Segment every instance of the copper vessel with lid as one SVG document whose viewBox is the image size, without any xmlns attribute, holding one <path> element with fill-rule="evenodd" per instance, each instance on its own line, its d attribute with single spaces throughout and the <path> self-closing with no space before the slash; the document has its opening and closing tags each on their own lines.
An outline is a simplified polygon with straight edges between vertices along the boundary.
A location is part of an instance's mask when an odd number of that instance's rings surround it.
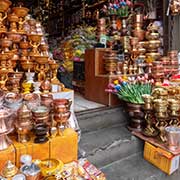
<svg viewBox="0 0 180 180">
<path fill-rule="evenodd" d="M 23 142 L 28 142 L 30 139 L 30 134 L 29 136 L 30 130 L 31 130 L 33 125 L 32 120 L 32 116 L 31 111 L 24 102 L 17 112 L 17 116 L 16 127 L 18 135 L 18 142 L 25 143 Z"/>
<path fill-rule="evenodd" d="M 0 109 L 0 150 L 3 150 L 8 148 L 11 143 L 10 139 L 6 136 L 11 132 L 12 132 L 13 128 L 13 125 L 15 118 L 14 116 L 13 118 L 14 112 L 10 109 L 2 106 Z"/>
</svg>

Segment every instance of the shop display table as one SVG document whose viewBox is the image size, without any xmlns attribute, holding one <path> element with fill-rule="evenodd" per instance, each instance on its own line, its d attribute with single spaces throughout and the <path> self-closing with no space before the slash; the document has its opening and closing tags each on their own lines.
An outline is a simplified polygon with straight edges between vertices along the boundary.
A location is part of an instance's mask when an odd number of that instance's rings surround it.
<svg viewBox="0 0 180 180">
<path fill-rule="evenodd" d="M 148 137 L 144 136 L 142 133 L 138 132 L 132 131 L 132 134 L 145 141 L 150 143 L 151 144 L 152 144 L 160 148 L 164 149 L 164 150 L 169 152 L 173 154 L 173 155 L 177 155 L 180 154 L 180 149 L 178 150 L 173 151 L 167 148 L 167 147 L 166 143 L 164 143 L 157 139 L 158 138 Z"/>
<path fill-rule="evenodd" d="M 77 133 L 73 130 L 69 128 L 66 128 L 61 136 L 57 136 L 51 139 L 47 142 L 43 144 L 37 144 L 33 143 L 33 137 L 32 137 L 30 142 L 26 143 L 20 143 L 16 141 L 14 136 L 10 138 L 13 139 L 13 144 L 7 149 L 3 151 L 0 151 L 0 168 L 1 170 L 7 160 L 11 160 L 18 168 L 20 165 L 20 156 L 24 154 L 28 154 L 32 156 L 33 159 L 39 159 L 41 160 L 50 158 L 59 159 L 64 163 L 68 163 L 77 160 L 78 148 L 78 137 Z"/>
</svg>

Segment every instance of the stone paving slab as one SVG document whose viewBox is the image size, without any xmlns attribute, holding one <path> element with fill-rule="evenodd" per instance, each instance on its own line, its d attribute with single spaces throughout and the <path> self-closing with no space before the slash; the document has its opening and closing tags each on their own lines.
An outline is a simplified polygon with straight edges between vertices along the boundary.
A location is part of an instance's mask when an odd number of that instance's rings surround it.
<svg viewBox="0 0 180 180">
<path fill-rule="evenodd" d="M 96 131 L 83 134 L 82 135 L 80 143 L 80 148 L 82 148 L 86 153 L 86 157 L 94 164 L 99 168 L 113 162 L 114 161 L 118 160 L 143 150 L 143 142 L 138 139 L 129 132 L 126 127 L 118 126 L 114 127 L 111 127 L 103 129 L 98 130 Z"/>
<path fill-rule="evenodd" d="M 178 170 L 171 175 L 168 175 L 164 173 L 160 170 L 145 160 L 144 161 L 143 155 L 142 153 L 138 153 L 121 160 L 114 162 L 100 169 L 106 174 L 107 180 L 179 180 L 180 178 L 180 170 Z"/>
<path fill-rule="evenodd" d="M 91 131 L 95 131 L 98 129 L 107 128 L 112 126 L 123 125 L 127 124 L 128 123 L 127 116 L 122 107 L 118 106 L 119 107 L 112 107 L 114 108 L 109 107 L 105 107 L 92 110 L 89 110 L 85 112 L 80 112 L 76 113 L 76 116 L 79 123 L 81 129 L 83 133 L 89 132 Z"/>
</svg>

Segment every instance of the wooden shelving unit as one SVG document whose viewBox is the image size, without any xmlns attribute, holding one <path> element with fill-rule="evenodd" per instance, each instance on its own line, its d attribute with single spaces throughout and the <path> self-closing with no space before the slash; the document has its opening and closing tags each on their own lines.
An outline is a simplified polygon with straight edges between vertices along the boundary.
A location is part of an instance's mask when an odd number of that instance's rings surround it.
<svg viewBox="0 0 180 180">
<path fill-rule="evenodd" d="M 105 73 L 103 59 L 104 53 L 110 50 L 111 49 L 105 48 L 97 48 L 95 49 L 90 49 L 86 50 L 85 57 L 85 98 L 92 101 L 106 105 L 111 106 L 117 105 L 120 104 L 120 100 L 118 99 L 116 95 L 109 93 L 105 92 L 105 90 L 110 82 L 118 77 L 118 75 L 108 75 L 106 71 Z"/>
</svg>

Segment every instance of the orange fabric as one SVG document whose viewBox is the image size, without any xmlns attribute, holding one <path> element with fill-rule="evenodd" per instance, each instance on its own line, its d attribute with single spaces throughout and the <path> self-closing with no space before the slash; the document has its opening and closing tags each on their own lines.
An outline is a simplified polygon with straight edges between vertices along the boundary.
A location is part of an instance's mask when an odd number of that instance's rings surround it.
<svg viewBox="0 0 180 180">
<path fill-rule="evenodd" d="M 51 151 L 51 158 L 59 159 L 60 160 L 64 162 L 62 163 L 68 163 L 74 160 L 77 160 L 78 152 L 78 137 L 77 133 L 73 130 L 69 128 L 68 129 L 63 131 L 65 132 L 60 136 L 55 136 L 57 137 L 51 139 L 47 142 L 43 144 L 37 144 L 33 143 L 33 137 L 30 142 L 26 143 L 20 143 L 15 140 L 15 136 L 10 138 L 13 139 L 14 147 L 13 146 L 4 151 L 0 151 L 0 169 L 8 159 L 13 160 L 11 161 L 16 162 L 16 166 L 19 167 L 20 165 L 20 156 L 24 154 L 29 154 L 31 155 L 33 159 L 39 159 L 41 160 L 46 159 L 50 157 L 49 154 Z M 13 147 L 13 152 L 12 150 Z"/>
<path fill-rule="evenodd" d="M 0 171 L 2 169 L 7 161 L 7 160 L 11 160 L 14 164 L 15 162 L 15 149 L 13 145 L 11 145 L 8 149 L 1 151 L 0 152 Z"/>
</svg>

